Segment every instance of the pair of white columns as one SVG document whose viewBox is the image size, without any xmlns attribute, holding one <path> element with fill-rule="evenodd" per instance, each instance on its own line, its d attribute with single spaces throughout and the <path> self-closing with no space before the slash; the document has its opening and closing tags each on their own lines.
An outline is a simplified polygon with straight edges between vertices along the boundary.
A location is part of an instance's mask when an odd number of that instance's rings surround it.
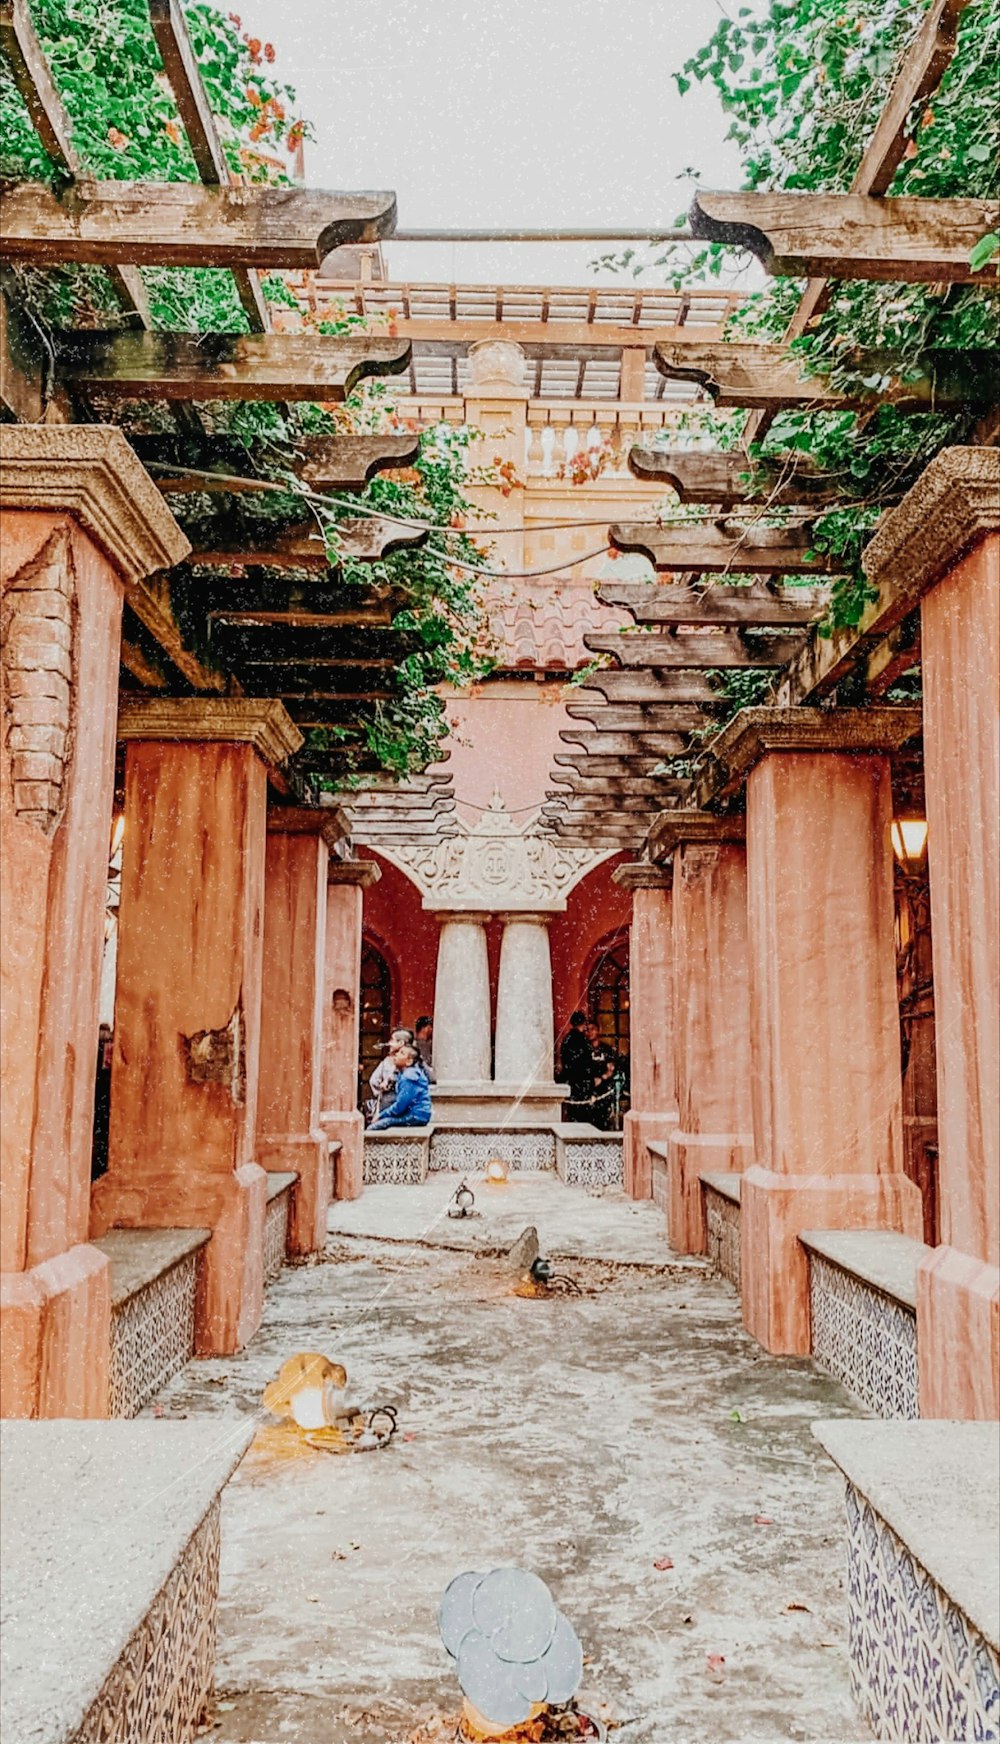
<svg viewBox="0 0 1000 1744">
<path fill-rule="evenodd" d="M 476 911 L 441 914 L 434 1012 L 434 1063 L 438 1085 L 491 1082 L 491 1001 L 486 926 L 490 914 Z M 554 1030 L 551 962 L 546 912 L 505 914 L 500 958 L 496 1022 L 495 1081 L 507 1087 L 552 1081 L 553 1075 Z"/>
</svg>

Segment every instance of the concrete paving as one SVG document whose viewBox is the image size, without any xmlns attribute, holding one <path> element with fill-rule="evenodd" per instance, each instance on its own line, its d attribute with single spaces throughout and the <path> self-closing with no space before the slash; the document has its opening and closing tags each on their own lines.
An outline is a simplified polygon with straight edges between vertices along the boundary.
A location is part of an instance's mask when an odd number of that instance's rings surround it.
<svg viewBox="0 0 1000 1744">
<path fill-rule="evenodd" d="M 516 1177 L 482 1227 L 427 1224 L 455 1188 L 455 1177 L 418 1187 L 368 1189 L 357 1204 L 335 1208 L 336 1233 L 322 1262 L 288 1269 L 270 1292 L 262 1332 L 241 1356 L 194 1363 L 165 1390 L 156 1409 L 167 1417 L 248 1417 L 258 1412 L 261 1390 L 291 1353 L 310 1347 L 344 1363 L 360 1401 L 398 1406 L 400 1433 L 387 1451 L 341 1457 L 301 1447 L 294 1431 L 262 1419 L 257 1439 L 225 1493 L 216 1730 L 222 1744 L 403 1744 L 416 1736 L 452 1740 L 460 1699 L 434 1620 L 441 1591 L 456 1572 L 513 1562 L 540 1572 L 585 1642 L 585 1702 L 605 1718 L 613 1744 L 722 1744 L 793 1739 L 853 1744 L 870 1736 L 853 1709 L 847 1678 L 843 1482 L 810 1434 L 811 1420 L 859 1414 L 846 1393 L 809 1362 L 770 1359 L 742 1333 L 736 1295 L 699 1262 L 675 1262 L 661 1239 L 659 1214 L 540 1179 Z M 545 1252 L 562 1253 L 571 1241 L 595 1255 L 567 1264 L 585 1294 L 546 1301 L 518 1299 L 498 1262 L 480 1251 L 500 1235 L 536 1222 Z M 644 1265 L 620 1264 L 627 1231 Z"/>
</svg>

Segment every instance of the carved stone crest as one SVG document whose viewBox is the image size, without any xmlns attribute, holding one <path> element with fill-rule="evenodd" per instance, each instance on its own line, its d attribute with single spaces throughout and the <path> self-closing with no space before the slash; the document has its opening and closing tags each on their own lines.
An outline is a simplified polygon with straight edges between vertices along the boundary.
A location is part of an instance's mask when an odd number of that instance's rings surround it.
<svg viewBox="0 0 1000 1744">
<path fill-rule="evenodd" d="M 69 530 L 64 526 L 55 528 L 36 554 L 13 576 L 5 589 L 0 627 L 5 701 L 3 732 L 8 753 L 15 814 L 52 836 L 65 809 L 65 789 L 72 752 L 76 650 L 77 589 Z"/>
<path fill-rule="evenodd" d="M 474 826 L 443 842 L 416 841 L 384 847 L 374 835 L 370 845 L 411 877 L 424 895 L 425 906 L 452 910 L 557 911 L 564 908 L 567 895 L 579 880 L 609 855 L 605 852 L 563 846 L 551 837 L 534 834 L 531 821 L 521 827 L 507 811 L 500 793 L 495 791 L 491 804 Z M 354 840 L 364 843 L 366 839 L 362 823 L 357 823 Z"/>
</svg>

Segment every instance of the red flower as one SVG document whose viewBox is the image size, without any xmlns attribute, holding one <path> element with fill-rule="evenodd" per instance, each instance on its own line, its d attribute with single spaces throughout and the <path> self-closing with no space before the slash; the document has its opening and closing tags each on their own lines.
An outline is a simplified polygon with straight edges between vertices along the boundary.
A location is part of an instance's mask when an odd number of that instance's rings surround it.
<svg viewBox="0 0 1000 1744">
<path fill-rule="evenodd" d="M 269 42 L 264 44 L 264 49 L 263 51 L 265 60 L 269 63 L 274 63 L 276 56 L 276 52 L 273 44 Z"/>
<path fill-rule="evenodd" d="M 247 45 L 251 56 L 255 58 L 260 56 L 262 44 L 260 39 L 254 37 L 248 39 Z"/>
<path fill-rule="evenodd" d="M 242 24 L 241 17 L 233 12 L 230 12 L 227 16 L 229 21 L 233 24 L 236 29 L 241 29 Z"/>
<path fill-rule="evenodd" d="M 164 132 L 173 144 L 180 145 L 181 141 L 181 131 L 179 123 L 175 120 L 168 120 L 163 124 Z"/>
<path fill-rule="evenodd" d="M 254 86 L 247 86 L 245 93 L 247 100 L 252 106 L 257 107 L 261 106 L 262 100 L 260 93 Z"/>
<path fill-rule="evenodd" d="M 118 150 L 124 150 L 128 148 L 130 142 L 128 137 L 115 127 L 112 126 L 107 129 L 107 138 L 112 147 Z"/>
</svg>

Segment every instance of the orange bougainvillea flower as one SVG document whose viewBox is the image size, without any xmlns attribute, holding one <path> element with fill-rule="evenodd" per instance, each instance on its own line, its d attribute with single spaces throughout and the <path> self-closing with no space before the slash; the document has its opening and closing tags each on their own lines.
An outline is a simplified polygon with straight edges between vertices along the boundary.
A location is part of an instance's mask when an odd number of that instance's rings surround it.
<svg viewBox="0 0 1000 1744">
<path fill-rule="evenodd" d="M 233 12 L 230 12 L 227 16 L 229 21 L 233 24 L 236 29 L 241 29 L 242 23 L 241 17 Z"/>
<path fill-rule="evenodd" d="M 255 58 L 260 56 L 262 46 L 260 38 L 253 37 L 247 39 L 247 44 L 250 55 Z"/>
<path fill-rule="evenodd" d="M 261 106 L 262 102 L 261 94 L 256 87 L 248 86 L 245 93 L 247 100 L 252 106 L 257 107 Z"/>
<path fill-rule="evenodd" d="M 249 137 L 254 142 L 258 141 L 269 131 L 269 127 L 267 123 L 263 121 L 257 121 L 251 129 Z"/>
<path fill-rule="evenodd" d="M 130 142 L 128 137 L 115 127 L 112 126 L 107 129 L 107 138 L 112 147 L 118 150 L 123 150 L 127 148 Z"/>
<path fill-rule="evenodd" d="M 164 124 L 164 132 L 174 145 L 180 145 L 181 141 L 181 131 L 179 123 L 175 120 L 167 120 Z"/>
<path fill-rule="evenodd" d="M 274 63 L 276 56 L 276 52 L 273 44 L 266 42 L 263 51 L 265 60 L 269 63 Z"/>
</svg>

